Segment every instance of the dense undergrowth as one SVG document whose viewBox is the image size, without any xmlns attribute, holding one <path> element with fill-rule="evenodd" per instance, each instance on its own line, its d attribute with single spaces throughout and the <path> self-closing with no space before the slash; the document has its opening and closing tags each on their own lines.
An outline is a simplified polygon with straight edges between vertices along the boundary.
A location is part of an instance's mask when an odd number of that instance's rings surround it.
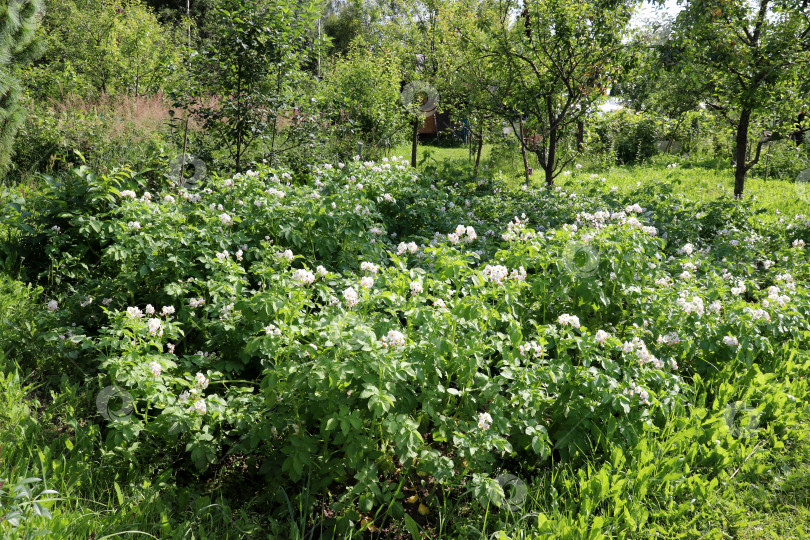
<svg viewBox="0 0 810 540">
<path fill-rule="evenodd" d="M 745 534 L 752 519 L 747 485 L 762 486 L 765 500 L 797 479 L 790 468 L 806 471 L 810 343 L 807 247 L 810 225 L 807 216 L 766 217 L 752 201 L 696 201 L 679 192 L 676 174 L 629 189 L 613 190 L 601 178 L 575 173 L 579 189 L 512 189 L 491 180 L 464 182 L 416 172 L 399 160 L 322 165 L 305 175 L 261 168 L 231 177 L 214 176 L 188 189 L 144 179 L 126 167 L 103 175 L 81 167 L 26 192 L 6 191 L 2 250 L 4 320 L 0 328 L 6 371 L 0 388 L 10 405 L 2 414 L 2 531 L 9 537 L 25 537 L 46 528 L 58 537 L 109 537 L 133 531 L 174 538 L 276 537 L 488 537 L 498 531 L 511 538 L 716 537 Z M 808 533 L 800 519 L 788 534 Z"/>
</svg>

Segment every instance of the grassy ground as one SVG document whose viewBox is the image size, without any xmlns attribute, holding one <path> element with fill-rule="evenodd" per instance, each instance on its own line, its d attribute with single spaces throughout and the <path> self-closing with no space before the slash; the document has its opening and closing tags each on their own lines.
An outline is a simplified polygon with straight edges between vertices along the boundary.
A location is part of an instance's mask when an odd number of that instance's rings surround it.
<svg viewBox="0 0 810 540">
<path fill-rule="evenodd" d="M 620 193 L 629 193 L 643 184 L 666 182 L 678 185 L 676 191 L 682 193 L 691 200 L 704 201 L 733 196 L 734 179 L 732 170 L 728 163 L 717 159 L 704 159 L 682 160 L 676 156 L 660 155 L 649 165 L 606 167 L 588 160 L 586 156 L 567 167 L 571 174 L 558 176 L 554 183 L 570 191 L 580 191 L 595 186 L 605 192 L 615 186 Z M 810 213 L 810 188 L 805 184 L 796 184 L 793 179 L 764 178 L 750 175 L 746 181 L 745 195 L 752 198 L 768 211 L 763 219 L 778 219 L 780 215 L 791 216 L 800 213 Z M 417 152 L 419 169 L 443 172 L 456 178 L 473 175 L 473 161 L 467 147 L 441 147 L 421 144 Z M 523 164 L 517 150 L 506 157 L 499 154 L 493 145 L 488 144 L 483 146 L 480 176 L 496 176 L 513 188 L 519 188 L 524 182 Z M 535 165 L 530 181 L 532 186 L 541 186 L 543 182 L 542 171 L 536 168 L 536 158 L 529 156 L 530 166 Z M 391 150 L 393 155 L 410 156 L 410 146 L 402 145 Z M 582 164 L 581 170 L 575 167 L 576 162 Z M 666 167 L 672 164 L 678 164 L 671 168 Z"/>
</svg>

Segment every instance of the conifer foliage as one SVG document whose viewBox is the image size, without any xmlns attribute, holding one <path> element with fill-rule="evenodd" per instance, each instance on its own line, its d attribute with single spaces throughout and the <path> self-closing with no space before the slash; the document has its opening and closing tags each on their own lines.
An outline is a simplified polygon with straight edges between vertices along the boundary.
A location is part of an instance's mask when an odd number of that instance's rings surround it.
<svg viewBox="0 0 810 540">
<path fill-rule="evenodd" d="M 36 58 L 43 51 L 44 43 L 37 35 L 37 30 L 41 22 L 44 11 L 44 0 L 9 0 L 5 8 L 0 4 L 0 179 L 7 172 L 10 162 L 14 137 L 25 116 L 25 111 L 20 100 L 22 91 L 20 67 Z"/>
</svg>

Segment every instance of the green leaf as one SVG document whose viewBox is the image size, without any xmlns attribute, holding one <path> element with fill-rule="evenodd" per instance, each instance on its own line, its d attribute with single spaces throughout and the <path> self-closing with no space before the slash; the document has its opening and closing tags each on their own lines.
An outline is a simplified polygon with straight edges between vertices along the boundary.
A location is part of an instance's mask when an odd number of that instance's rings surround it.
<svg viewBox="0 0 810 540">
<path fill-rule="evenodd" d="M 412 540 L 418 540 L 421 538 L 421 534 L 419 526 L 415 521 L 407 512 L 404 516 L 404 520 L 405 526 L 409 533 L 411 534 Z"/>
</svg>

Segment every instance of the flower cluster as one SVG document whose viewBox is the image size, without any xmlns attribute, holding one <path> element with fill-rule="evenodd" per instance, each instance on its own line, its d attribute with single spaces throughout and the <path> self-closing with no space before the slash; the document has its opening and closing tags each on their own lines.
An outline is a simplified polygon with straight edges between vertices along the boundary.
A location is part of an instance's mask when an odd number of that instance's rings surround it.
<svg viewBox="0 0 810 540">
<path fill-rule="evenodd" d="M 502 284 L 506 279 L 508 277 L 509 273 L 508 269 L 504 266 L 500 265 L 490 266 L 492 265 L 486 265 L 482 272 L 487 279 L 492 282 L 498 285 Z"/>
<path fill-rule="evenodd" d="M 423 292 L 423 288 L 421 284 L 417 281 L 412 281 L 410 284 L 410 290 L 412 295 L 416 295 L 419 294 Z"/>
<path fill-rule="evenodd" d="M 381 340 L 383 347 L 387 347 L 404 346 L 406 340 L 404 334 L 396 330 L 390 330 L 387 334 L 381 338 Z"/>
<path fill-rule="evenodd" d="M 210 381 L 203 374 L 198 372 L 196 375 L 195 380 L 195 386 L 201 389 L 206 389 L 208 386 Z"/>
<path fill-rule="evenodd" d="M 784 274 L 778 274 L 775 278 L 776 281 L 783 283 L 785 288 L 789 290 L 795 290 L 795 285 L 794 278 L 790 274 L 786 273 Z"/>
<path fill-rule="evenodd" d="M 433 305 L 435 307 L 441 309 L 446 309 L 446 304 L 444 300 L 439 298 L 439 299 L 434 300 Z"/>
<path fill-rule="evenodd" d="M 205 300 L 202 298 L 193 298 L 189 300 L 189 304 L 191 308 L 195 308 L 203 306 L 205 304 Z"/>
<path fill-rule="evenodd" d="M 517 269 L 513 269 L 510 274 L 510 279 L 517 281 L 525 281 L 526 277 L 527 277 L 527 273 L 524 267 L 521 266 Z"/>
<path fill-rule="evenodd" d="M 415 242 L 411 242 L 406 244 L 405 242 L 400 242 L 397 248 L 397 255 L 403 255 L 406 251 L 412 254 L 418 252 L 418 247 Z"/>
<path fill-rule="evenodd" d="M 694 246 L 690 243 L 685 244 L 685 245 L 678 249 L 678 253 L 684 255 L 690 256 L 695 250 Z"/>
<path fill-rule="evenodd" d="M 501 235 L 505 241 L 509 242 L 517 240 L 524 241 L 528 241 L 534 239 L 537 235 L 533 232 L 527 229 L 528 219 L 525 214 L 522 214 L 521 218 L 516 217 L 507 226 L 507 231 Z"/>
<path fill-rule="evenodd" d="M 372 274 L 377 274 L 379 270 L 379 268 L 376 264 L 369 262 L 362 262 L 360 267 L 362 271 L 368 272 Z"/>
<path fill-rule="evenodd" d="M 569 325 L 576 329 L 580 328 L 580 322 L 577 316 L 567 314 L 563 314 L 558 317 L 558 323 L 563 326 L 567 326 Z"/>
<path fill-rule="evenodd" d="M 655 280 L 655 284 L 660 287 L 668 287 L 672 285 L 672 281 L 670 277 L 668 276 L 663 276 L 665 277 L 658 278 Z"/>
<path fill-rule="evenodd" d="M 770 315 L 767 311 L 759 308 L 756 309 L 748 307 L 744 307 L 744 312 L 748 314 L 755 320 L 764 320 L 769 322 L 771 320 Z"/>
<path fill-rule="evenodd" d="M 315 275 L 308 270 L 304 269 L 298 269 L 293 272 L 293 280 L 297 286 L 298 285 L 303 286 L 311 284 L 315 281 Z"/>
<path fill-rule="evenodd" d="M 790 297 L 786 295 L 780 295 L 780 291 L 779 287 L 775 286 L 768 287 L 768 298 L 762 300 L 762 305 L 767 308 L 771 303 L 775 303 L 783 307 L 790 301 Z"/>
<path fill-rule="evenodd" d="M 284 260 L 288 262 L 292 261 L 294 257 L 293 252 L 288 249 L 282 252 L 277 252 L 276 255 L 279 259 Z"/>
<path fill-rule="evenodd" d="M 470 243 L 477 239 L 477 235 L 473 227 L 470 226 L 458 225 L 456 229 L 453 233 L 448 234 L 448 238 L 452 244 L 457 244 L 460 242 L 466 243 Z"/>
<path fill-rule="evenodd" d="M 47 305 L 47 309 L 51 312 L 54 312 L 58 310 L 58 302 L 54 300 L 50 300 Z"/>
<path fill-rule="evenodd" d="M 372 288 L 374 284 L 374 280 L 371 276 L 366 276 L 360 279 L 360 286 L 364 289 L 368 290 Z"/>
<path fill-rule="evenodd" d="M 638 385 L 634 385 L 629 388 L 624 389 L 625 394 L 631 397 L 635 395 L 639 397 L 640 401 L 646 405 L 649 405 L 649 396 L 648 392 Z"/>
<path fill-rule="evenodd" d="M 190 193 L 185 191 L 180 192 L 180 196 L 189 202 L 194 203 L 199 203 L 202 199 L 202 195 L 199 193 Z"/>
<path fill-rule="evenodd" d="M 493 419 L 489 413 L 484 412 L 478 415 L 478 428 L 484 430 L 488 430 L 491 426 Z"/>
<path fill-rule="evenodd" d="M 152 336 L 162 336 L 163 332 L 162 323 L 160 319 L 156 318 L 150 318 L 148 321 L 148 327 L 149 331 Z"/>
<path fill-rule="evenodd" d="M 608 333 L 601 329 L 597 331 L 595 335 L 595 339 L 599 345 L 604 345 L 606 341 L 610 336 Z"/>
<path fill-rule="evenodd" d="M 732 336 L 724 336 L 723 339 L 724 344 L 729 345 L 727 346 L 735 347 L 739 345 L 739 343 L 736 337 Z"/>
<path fill-rule="evenodd" d="M 677 345 L 681 342 L 680 337 L 674 332 L 664 335 L 659 335 L 657 339 L 657 344 L 659 345 L 663 344 L 671 346 Z"/>
<path fill-rule="evenodd" d="M 281 335 L 281 330 L 273 324 L 269 324 L 266 328 L 265 326 L 265 331 L 266 335 L 279 336 Z"/>
<path fill-rule="evenodd" d="M 128 307 L 126 311 L 127 311 L 127 315 L 132 318 L 141 318 L 143 314 L 143 312 L 137 307 Z"/>
<path fill-rule="evenodd" d="M 158 363 L 154 361 L 153 361 L 149 363 L 149 368 L 151 372 L 154 377 L 160 377 L 162 370 L 162 366 Z"/>
<path fill-rule="evenodd" d="M 220 220 L 223 225 L 231 225 L 233 224 L 233 220 L 227 213 L 223 213 L 218 216 Z"/>
<path fill-rule="evenodd" d="M 641 366 L 645 364 L 652 364 L 659 369 L 665 367 L 662 361 L 650 353 L 644 341 L 637 337 L 631 341 L 627 341 L 624 343 L 622 351 L 626 354 L 633 354 L 636 358 L 639 365 Z"/>
<path fill-rule="evenodd" d="M 679 297 L 676 301 L 676 305 L 682 309 L 687 314 L 695 313 L 699 316 L 703 316 L 705 309 L 703 301 L 699 296 L 693 296 L 691 301 L 686 299 L 687 291 L 682 291 Z"/>
<path fill-rule="evenodd" d="M 178 401 L 182 404 L 190 403 L 189 412 L 195 412 L 206 415 L 207 407 L 202 395 L 202 391 L 209 386 L 209 380 L 201 373 L 197 373 L 195 379 L 195 383 L 193 388 L 180 394 Z"/>
<path fill-rule="evenodd" d="M 354 288 L 350 287 L 343 291 L 343 295 L 345 301 L 349 307 L 353 307 L 357 305 L 359 298 L 357 293 Z"/>
<path fill-rule="evenodd" d="M 521 356 L 525 356 L 528 354 L 533 353 L 536 357 L 540 357 L 544 353 L 542 346 L 534 341 L 530 341 L 519 346 L 518 349 Z"/>
</svg>

